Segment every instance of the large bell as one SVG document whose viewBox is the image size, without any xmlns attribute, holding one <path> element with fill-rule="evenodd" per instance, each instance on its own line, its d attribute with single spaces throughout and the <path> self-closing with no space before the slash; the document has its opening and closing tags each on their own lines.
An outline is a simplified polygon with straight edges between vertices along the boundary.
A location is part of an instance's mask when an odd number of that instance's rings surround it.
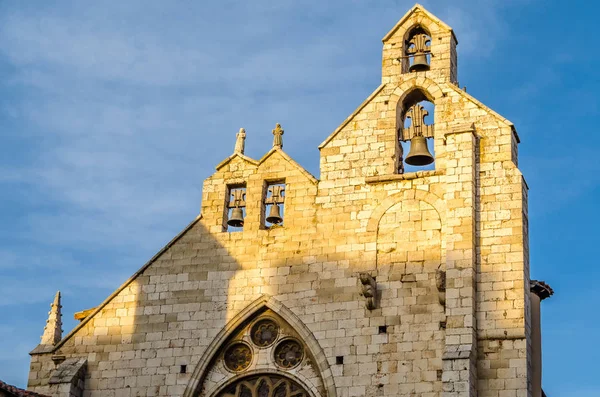
<svg viewBox="0 0 600 397">
<path fill-rule="evenodd" d="M 430 69 L 430 66 L 427 61 L 427 57 L 425 53 L 424 52 L 420 52 L 415 54 L 413 60 L 413 64 L 409 66 L 409 71 L 411 72 L 426 71 Z"/>
<path fill-rule="evenodd" d="M 243 212 L 242 208 L 233 208 L 231 215 L 227 222 L 228 225 L 234 227 L 243 227 L 244 223 L 244 219 Z"/>
<path fill-rule="evenodd" d="M 280 215 L 279 207 L 277 204 L 273 204 L 270 209 L 269 214 L 266 219 L 266 221 L 272 224 L 279 224 L 283 222 L 283 218 Z"/>
<path fill-rule="evenodd" d="M 416 136 L 411 139 L 410 147 L 410 151 L 406 157 L 405 162 L 410 165 L 417 166 L 422 166 L 430 164 L 434 162 L 434 158 L 429 151 L 427 145 L 426 138 L 422 136 Z"/>
</svg>

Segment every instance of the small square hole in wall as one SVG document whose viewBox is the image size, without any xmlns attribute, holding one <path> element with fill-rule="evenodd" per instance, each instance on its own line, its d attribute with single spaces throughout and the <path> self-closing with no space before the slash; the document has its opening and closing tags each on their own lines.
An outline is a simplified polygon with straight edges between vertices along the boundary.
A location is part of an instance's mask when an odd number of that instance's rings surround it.
<svg viewBox="0 0 600 397">
<path fill-rule="evenodd" d="M 438 382 L 442 380 L 443 370 L 437 370 L 436 372 Z"/>
<path fill-rule="evenodd" d="M 284 222 L 284 212 L 285 192 L 286 188 L 285 181 L 281 181 L 270 182 L 266 182 L 265 186 L 263 202 L 264 213 L 263 216 L 264 221 L 263 226 L 267 228 L 270 228 L 274 226 L 282 226 Z"/>
<path fill-rule="evenodd" d="M 385 325 L 381 326 L 379 326 L 378 329 L 378 333 L 381 334 L 386 334 L 387 332 L 387 326 Z"/>
<path fill-rule="evenodd" d="M 336 364 L 338 365 L 342 365 L 344 362 L 344 357 L 342 356 L 336 356 Z"/>
<path fill-rule="evenodd" d="M 439 326 L 440 329 L 446 329 L 446 321 L 440 321 Z"/>
<path fill-rule="evenodd" d="M 180 372 L 181 374 L 185 374 L 187 371 L 187 365 L 180 365 Z"/>
</svg>

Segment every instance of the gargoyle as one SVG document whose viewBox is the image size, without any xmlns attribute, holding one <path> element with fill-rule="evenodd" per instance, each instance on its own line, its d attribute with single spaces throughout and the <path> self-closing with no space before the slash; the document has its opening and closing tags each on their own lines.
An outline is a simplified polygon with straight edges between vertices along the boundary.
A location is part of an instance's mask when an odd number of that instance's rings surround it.
<svg viewBox="0 0 600 397">
<path fill-rule="evenodd" d="M 446 272 L 438 269 L 435 276 L 436 282 L 436 286 L 438 291 L 438 295 L 439 303 L 444 306 L 445 306 L 446 302 Z"/>
<path fill-rule="evenodd" d="M 360 273 L 359 277 L 361 284 L 361 293 L 366 299 L 366 307 L 368 310 L 372 310 L 376 308 L 376 303 L 377 287 L 375 279 L 371 275 L 367 273 Z"/>
</svg>

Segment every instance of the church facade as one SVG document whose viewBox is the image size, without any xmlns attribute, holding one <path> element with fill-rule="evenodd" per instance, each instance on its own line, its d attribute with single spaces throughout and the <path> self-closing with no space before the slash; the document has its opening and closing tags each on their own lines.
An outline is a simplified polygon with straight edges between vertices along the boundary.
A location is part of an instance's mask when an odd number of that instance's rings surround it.
<svg viewBox="0 0 600 397">
<path fill-rule="evenodd" d="M 325 397 L 377 396 L 470 397 L 541 397 L 540 301 L 552 294 L 550 286 L 529 278 L 527 185 L 518 167 L 518 136 L 513 124 L 458 87 L 456 37 L 449 26 L 417 4 L 383 38 L 382 83 L 320 146 L 320 179 L 315 178 L 285 153 L 283 126 L 274 127 L 273 147 L 258 161 L 244 155 L 245 130 L 239 130 L 234 153 L 219 164 L 203 186 L 201 214 L 98 307 L 75 314 L 82 321 L 67 336 L 62 336 L 60 294 L 54 300 L 42 341 L 32 352 L 28 389 L 46 396 Z"/>
</svg>

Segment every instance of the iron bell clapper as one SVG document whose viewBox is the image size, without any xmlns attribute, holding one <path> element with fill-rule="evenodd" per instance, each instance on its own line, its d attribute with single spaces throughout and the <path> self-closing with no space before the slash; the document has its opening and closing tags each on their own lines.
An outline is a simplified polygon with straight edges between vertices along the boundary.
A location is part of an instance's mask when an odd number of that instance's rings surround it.
<svg viewBox="0 0 600 397">
<path fill-rule="evenodd" d="M 269 214 L 266 219 L 266 221 L 272 224 L 279 224 L 283 222 L 283 218 L 280 215 L 279 207 L 277 204 L 273 204 L 270 209 Z"/>
<path fill-rule="evenodd" d="M 410 150 L 406 157 L 405 162 L 410 165 L 417 166 L 424 166 L 430 164 L 434 162 L 434 158 L 428 149 L 427 145 L 426 138 L 422 136 L 416 136 L 411 139 Z"/>
<path fill-rule="evenodd" d="M 242 208 L 237 207 L 232 209 L 231 215 L 228 221 L 227 222 L 228 225 L 234 227 L 243 227 L 244 223 L 244 219 L 243 212 Z"/>
<path fill-rule="evenodd" d="M 428 64 L 427 59 L 426 53 L 422 52 L 420 52 L 415 54 L 413 60 L 413 64 L 409 66 L 409 71 L 411 72 L 426 71 L 430 69 L 430 65 Z"/>
</svg>

